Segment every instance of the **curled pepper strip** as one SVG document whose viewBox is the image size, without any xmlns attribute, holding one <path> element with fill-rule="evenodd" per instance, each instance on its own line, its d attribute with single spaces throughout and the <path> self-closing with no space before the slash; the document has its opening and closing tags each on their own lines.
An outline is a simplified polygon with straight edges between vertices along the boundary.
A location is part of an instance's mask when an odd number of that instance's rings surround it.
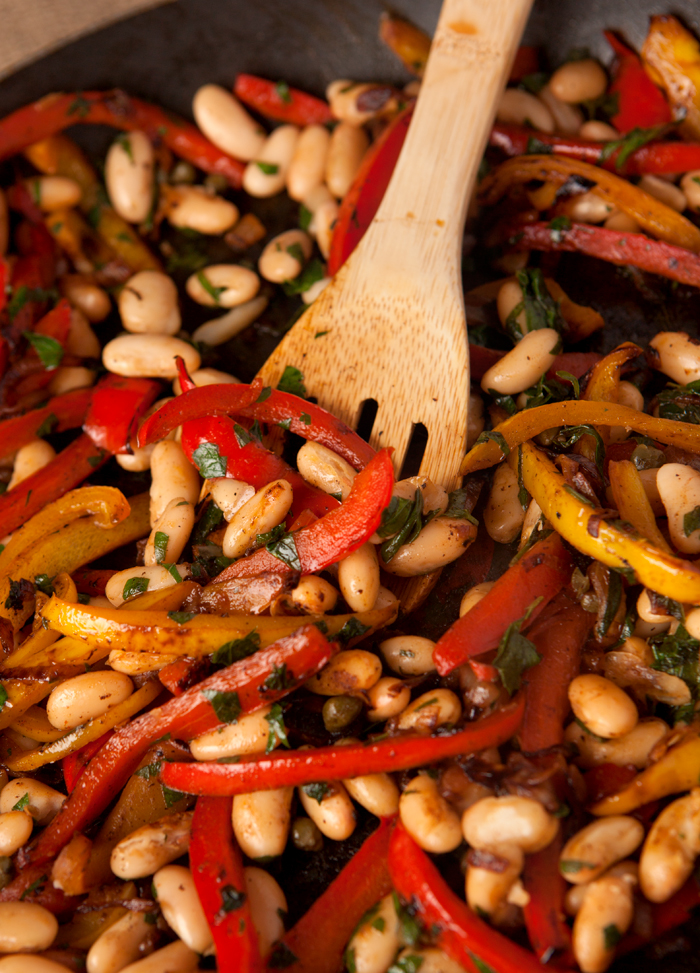
<svg viewBox="0 0 700 973">
<path fill-rule="evenodd" d="M 364 842 L 329 886 L 304 915 L 285 935 L 268 960 L 268 969 L 284 968 L 294 973 L 336 973 L 342 967 L 342 959 L 346 944 L 365 913 L 391 891 L 387 860 L 394 819 L 384 818 L 377 829 Z"/>
<path fill-rule="evenodd" d="M 116 731 L 86 768 L 75 789 L 51 823 L 47 826 L 33 845 L 23 850 L 21 867 L 52 860 L 77 830 L 81 831 L 100 814 L 121 789 L 151 745 L 167 733 L 178 739 L 188 740 L 222 723 L 210 700 L 217 694 L 224 694 L 231 703 L 235 702 L 240 714 L 252 712 L 286 695 L 321 669 L 338 649 L 314 625 L 307 625 L 296 633 L 214 674 L 181 695 L 138 717 Z M 276 689 L 265 686 L 270 677 L 282 671 L 284 678 L 275 681 Z"/>
<path fill-rule="evenodd" d="M 594 193 L 635 219 L 641 228 L 658 239 L 696 253 L 700 250 L 700 230 L 687 219 L 660 201 L 618 176 L 585 162 L 553 155 L 532 155 L 507 160 L 483 180 L 480 190 L 480 201 L 487 205 L 494 205 L 512 186 L 538 180 L 562 185 L 572 176 L 583 177 L 594 184 Z"/>
<path fill-rule="evenodd" d="M 553 533 L 538 542 L 496 581 L 492 590 L 468 612 L 456 621 L 438 641 L 433 651 L 433 658 L 439 674 L 444 676 L 469 659 L 496 648 L 508 625 L 522 618 L 531 607 L 530 619 L 534 621 L 539 614 L 570 579 L 572 567 L 571 559 L 558 536 Z"/>
<path fill-rule="evenodd" d="M 625 426 L 661 442 L 695 452 L 700 452 L 700 427 L 686 422 L 657 418 L 625 406 L 610 403 L 577 401 L 568 401 L 557 403 L 551 403 L 517 413 L 496 426 L 493 432 L 498 434 L 497 441 L 491 438 L 475 445 L 465 457 L 460 472 L 464 475 L 492 466 L 504 459 L 504 453 L 499 444 L 501 436 L 509 452 L 548 429 L 560 426 L 586 424 L 605 426 Z"/>
<path fill-rule="evenodd" d="M 632 342 L 624 342 L 593 366 L 588 382 L 582 396 L 583 400 L 617 403 L 619 394 L 620 372 L 623 366 L 630 361 L 643 354 L 643 349 Z"/>
<path fill-rule="evenodd" d="M 470 973 L 482 973 L 487 969 L 504 973 L 542 973 L 542 966 L 535 956 L 490 926 L 473 912 L 448 886 L 428 856 L 399 822 L 392 833 L 389 851 L 389 870 L 393 886 L 404 901 L 411 903 L 423 925 L 437 945 Z"/>
<path fill-rule="evenodd" d="M 613 79 L 609 89 L 609 94 L 617 97 L 617 112 L 609 119 L 619 132 L 626 133 L 636 128 L 647 128 L 670 123 L 673 119 L 668 103 L 663 95 L 647 74 L 638 55 L 628 47 L 612 32 L 605 31 L 604 36 L 612 48 L 617 58 L 613 73 Z"/>
<path fill-rule="evenodd" d="M 289 86 L 282 82 L 274 82 L 251 74 L 239 73 L 236 77 L 233 92 L 243 103 L 271 119 L 301 126 L 316 124 L 325 124 L 334 120 L 327 102 L 303 91 Z"/>
<path fill-rule="evenodd" d="M 668 554 L 672 554 L 671 549 L 657 525 L 655 517 L 638 471 L 633 462 L 629 460 L 609 462 L 608 471 L 613 499 L 622 519 L 628 522 L 643 536 L 647 538 L 661 550 Z"/>
<path fill-rule="evenodd" d="M 103 376 L 93 390 L 83 428 L 95 445 L 113 454 L 131 453 L 130 441 L 139 419 L 155 399 L 161 388 L 160 383 L 152 379 L 144 378 L 125 377 L 111 373 Z"/>
<path fill-rule="evenodd" d="M 242 856 L 234 837 L 232 825 L 232 800 L 203 797 L 197 801 L 192 821 L 189 855 L 191 871 L 197 893 L 213 938 L 219 967 L 239 973 L 263 973 L 256 931 L 252 921 L 250 905 L 247 896 Z"/>
<path fill-rule="evenodd" d="M 342 746 L 329 746 L 316 749 L 256 756 L 235 764 L 199 763 L 165 763 L 161 770 L 162 779 L 167 786 L 189 793 L 229 796 L 254 791 L 301 785 L 323 780 L 339 780 L 367 774 L 406 770 L 463 754 L 473 753 L 491 746 L 499 746 L 516 733 L 522 719 L 524 704 L 522 698 L 517 698 L 503 708 L 450 734 L 434 737 L 415 734 L 392 737 L 374 743 L 370 741 Z"/>
<path fill-rule="evenodd" d="M 539 222 L 530 224 L 518 224 L 510 228 L 508 242 L 513 249 L 530 250 L 579 252 L 621 266 L 629 265 L 695 287 L 700 287 L 700 257 L 681 247 L 650 238 L 640 233 L 628 233 L 585 224 L 573 224 L 570 229 L 553 232 L 548 223 Z"/>
<path fill-rule="evenodd" d="M 561 536 L 580 551 L 610 567 L 626 571 L 633 571 L 638 582 L 667 597 L 690 604 L 700 604 L 700 570 L 692 563 L 666 553 L 644 538 L 619 526 L 622 522 L 607 521 L 600 516 L 601 511 L 588 503 L 567 484 L 565 479 L 545 454 L 527 442 L 521 448 L 522 463 L 518 463 L 518 454 L 512 452 L 508 462 L 514 470 L 520 469 L 523 485 Z"/>
<path fill-rule="evenodd" d="M 87 388 L 75 390 L 49 399 L 46 405 L 0 422 L 0 459 L 6 459 L 31 440 L 42 434 L 60 432 L 79 427 L 82 423 L 87 411 L 92 395 L 92 389 Z"/>
</svg>

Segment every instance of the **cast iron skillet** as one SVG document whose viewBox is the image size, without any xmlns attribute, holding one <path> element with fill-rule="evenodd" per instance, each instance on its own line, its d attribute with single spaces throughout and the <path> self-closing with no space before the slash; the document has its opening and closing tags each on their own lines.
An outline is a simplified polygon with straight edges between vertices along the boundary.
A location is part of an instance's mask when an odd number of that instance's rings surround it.
<svg viewBox="0 0 700 973">
<path fill-rule="evenodd" d="M 54 90 L 120 87 L 189 116 L 192 96 L 198 85 L 212 81 L 230 86 L 237 71 L 249 71 L 322 93 L 327 83 L 337 77 L 404 82 L 409 79 L 393 56 L 377 40 L 377 22 L 384 5 L 378 0 L 260 0 L 252 4 L 235 0 L 178 0 L 71 44 L 15 74 L 0 85 L 0 115 Z M 700 311 L 700 298 L 686 287 L 672 291 L 659 278 L 635 278 L 596 262 L 567 255 L 561 266 L 566 288 L 574 298 L 596 305 L 606 317 L 606 328 L 597 345 L 605 351 L 624 339 L 643 341 L 657 330 L 681 327 L 696 335 Z M 572 47 L 587 47 L 606 63 L 610 54 L 601 32 L 605 28 L 617 29 L 636 47 L 641 46 L 650 13 L 674 12 L 700 33 L 700 4 L 692 0 L 604 0 L 536 0 L 525 41 L 542 46 L 552 67 L 561 62 Z M 327 841 L 324 853 L 300 855 L 291 848 L 278 867 L 294 921 L 337 871 L 373 825 L 362 820 L 352 840 L 341 847 Z M 673 935 L 668 942 L 615 964 L 615 970 L 646 970 L 653 963 L 661 973 L 700 970 L 700 932 L 692 929 Z M 243 380 L 250 379 L 279 336 L 276 328 L 262 323 L 231 349 L 243 359 L 234 366 Z M 392 7 L 431 33 L 439 13 L 439 0 L 396 0 Z M 439 624 L 440 606 L 428 605 L 421 621 L 428 626 Z"/>
</svg>

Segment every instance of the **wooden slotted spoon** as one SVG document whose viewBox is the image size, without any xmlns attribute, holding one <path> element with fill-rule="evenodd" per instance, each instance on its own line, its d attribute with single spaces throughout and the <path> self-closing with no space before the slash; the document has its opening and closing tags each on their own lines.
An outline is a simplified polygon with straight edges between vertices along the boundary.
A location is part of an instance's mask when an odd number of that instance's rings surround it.
<svg viewBox="0 0 700 973">
<path fill-rule="evenodd" d="M 355 429 L 364 403 L 373 399 L 379 405 L 370 440 L 373 446 L 394 446 L 394 468 L 399 473 L 416 423 L 423 423 L 429 436 L 419 471 L 451 490 L 456 484 L 466 441 L 469 382 L 469 360 L 461 274 L 462 237 L 466 211 L 495 111 L 533 0 L 445 0 L 410 128 L 386 194 L 369 229 L 345 265 L 279 344 L 259 373 L 266 384 L 275 385 L 288 364 L 301 369 L 308 394 Z"/>
</svg>

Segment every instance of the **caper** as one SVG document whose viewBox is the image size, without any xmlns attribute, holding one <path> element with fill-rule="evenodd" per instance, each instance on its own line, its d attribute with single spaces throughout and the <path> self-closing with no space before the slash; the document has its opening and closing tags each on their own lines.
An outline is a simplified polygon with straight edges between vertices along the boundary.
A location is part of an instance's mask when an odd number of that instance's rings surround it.
<svg viewBox="0 0 700 973">
<path fill-rule="evenodd" d="M 229 187 L 229 180 L 224 176 L 217 173 L 211 173 L 204 179 L 204 186 L 216 192 L 225 192 Z"/>
<path fill-rule="evenodd" d="M 196 177 L 196 172 L 193 165 L 185 160 L 179 160 L 173 167 L 170 174 L 170 182 L 173 184 L 189 184 L 193 183 Z"/>
<path fill-rule="evenodd" d="M 317 825 L 308 817 L 300 817 L 295 819 L 292 825 L 292 839 L 296 848 L 303 851 L 320 851 L 323 846 L 323 837 Z"/>
<path fill-rule="evenodd" d="M 327 731 L 332 733 L 339 732 L 352 723 L 362 710 L 362 701 L 356 697 L 342 695 L 328 698 L 323 705 L 322 714 L 325 727 Z"/>
</svg>

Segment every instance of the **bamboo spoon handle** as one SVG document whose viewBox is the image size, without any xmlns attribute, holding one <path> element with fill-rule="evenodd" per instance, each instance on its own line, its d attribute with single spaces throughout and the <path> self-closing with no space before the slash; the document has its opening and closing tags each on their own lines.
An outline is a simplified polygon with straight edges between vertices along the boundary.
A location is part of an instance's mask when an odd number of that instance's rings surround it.
<svg viewBox="0 0 700 973">
<path fill-rule="evenodd" d="M 454 259 L 461 244 L 462 229 L 469 200 L 464 187 L 474 184 L 501 91 L 504 86 L 532 4 L 532 0 L 445 0 L 432 44 L 428 66 L 404 147 L 385 195 L 368 235 L 376 236 L 374 272 L 382 276 L 396 266 L 396 252 L 381 245 L 401 225 L 400 267 L 425 273 L 426 254 L 424 249 L 427 237 L 433 255 Z M 451 119 L 450 125 L 436 124 L 437 120 Z"/>
</svg>

